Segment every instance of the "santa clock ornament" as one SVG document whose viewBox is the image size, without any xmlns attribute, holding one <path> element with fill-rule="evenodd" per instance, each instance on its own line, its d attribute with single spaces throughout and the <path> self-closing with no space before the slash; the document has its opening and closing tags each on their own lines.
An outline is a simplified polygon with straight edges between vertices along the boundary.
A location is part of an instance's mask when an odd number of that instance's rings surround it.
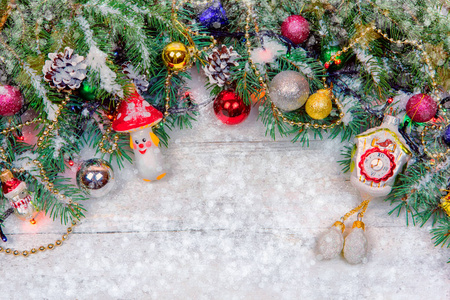
<svg viewBox="0 0 450 300">
<path fill-rule="evenodd" d="M 374 198 L 387 196 L 390 192 L 394 183 L 396 177 L 402 170 L 405 164 L 411 157 L 411 151 L 406 142 L 398 131 L 399 119 L 390 115 L 386 115 L 380 127 L 370 129 L 355 137 L 356 147 L 351 166 L 351 183 L 360 191 L 363 198 Z"/>
<path fill-rule="evenodd" d="M 138 174 L 143 180 L 148 182 L 162 179 L 166 174 L 163 168 L 163 158 L 159 147 L 159 138 L 152 132 L 152 127 L 161 121 L 163 117 L 162 113 L 156 109 L 143 99 L 136 90 L 129 98 L 121 102 L 118 108 L 116 117 L 112 124 L 113 131 L 122 132 L 130 132 L 130 146 L 134 151 L 135 156 L 134 163 L 138 171 Z"/>
<path fill-rule="evenodd" d="M 324 259 L 329 259 L 335 257 L 342 252 L 346 260 L 350 263 L 355 264 L 360 263 L 365 261 L 368 247 L 368 243 L 364 233 L 365 226 L 362 219 L 369 203 L 373 199 L 387 196 L 390 192 L 397 176 L 403 169 L 405 165 L 411 157 L 412 153 L 406 142 L 398 131 L 398 127 L 400 120 L 394 116 L 386 115 L 382 124 L 378 127 L 370 129 L 360 134 L 355 137 L 355 146 L 352 153 L 353 154 L 350 168 L 352 185 L 360 191 L 363 201 L 360 205 L 343 216 L 340 221 L 336 222 L 330 231 L 321 238 L 318 243 L 318 248 L 319 256 Z M 357 219 L 353 224 L 353 229 L 345 238 L 342 244 L 342 234 L 345 227 L 343 222 L 348 218 L 355 213 L 359 213 Z"/>
<path fill-rule="evenodd" d="M 3 170 L 0 176 L 0 179 L 2 183 L 2 189 L 4 197 L 9 200 L 12 208 L 14 209 L 14 213 L 21 219 L 25 221 L 30 221 L 33 225 L 35 222 L 34 218 L 38 212 L 36 208 L 32 202 L 32 198 L 27 188 L 26 183 L 14 177 L 10 170 Z"/>
</svg>

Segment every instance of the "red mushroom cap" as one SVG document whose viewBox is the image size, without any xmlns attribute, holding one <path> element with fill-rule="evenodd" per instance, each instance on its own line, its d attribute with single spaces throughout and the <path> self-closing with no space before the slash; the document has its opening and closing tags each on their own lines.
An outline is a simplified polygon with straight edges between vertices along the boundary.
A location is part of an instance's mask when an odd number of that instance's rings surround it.
<svg viewBox="0 0 450 300">
<path fill-rule="evenodd" d="M 135 131 L 146 127 L 155 125 L 162 120 L 163 114 L 151 105 L 146 101 L 135 91 L 128 99 L 122 101 L 119 105 L 118 109 L 118 113 L 113 122 L 112 125 L 113 130 L 120 132 L 126 132 Z"/>
</svg>

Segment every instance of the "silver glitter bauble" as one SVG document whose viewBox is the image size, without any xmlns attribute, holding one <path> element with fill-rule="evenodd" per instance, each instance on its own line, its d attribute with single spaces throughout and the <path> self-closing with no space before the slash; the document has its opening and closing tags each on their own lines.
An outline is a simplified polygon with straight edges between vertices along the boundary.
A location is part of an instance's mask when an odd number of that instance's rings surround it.
<svg viewBox="0 0 450 300">
<path fill-rule="evenodd" d="M 292 111 L 297 109 L 304 105 L 307 100 L 309 96 L 309 85 L 307 79 L 303 75 L 298 72 L 294 71 L 282 71 L 273 78 L 269 85 L 269 96 L 271 100 L 280 110 L 285 111 Z"/>
<path fill-rule="evenodd" d="M 366 255 L 367 257 L 368 244 L 367 239 L 362 228 L 353 228 L 352 232 L 349 233 L 345 239 L 344 244 L 343 253 L 345 258 L 349 263 L 354 264 L 358 264 L 367 261 Z"/>
<path fill-rule="evenodd" d="M 114 186 L 115 182 L 114 173 L 112 168 L 110 164 L 106 161 L 102 159 L 94 158 L 95 159 L 90 159 L 82 163 L 79 167 L 76 176 L 77 183 L 79 188 L 89 193 L 93 197 L 100 197 L 104 196 L 110 192 Z"/>
<path fill-rule="evenodd" d="M 342 251 L 344 242 L 344 238 L 341 229 L 337 227 L 333 226 L 323 235 L 321 237 L 318 242 L 318 259 L 323 259 L 328 260 L 337 257 Z"/>
</svg>

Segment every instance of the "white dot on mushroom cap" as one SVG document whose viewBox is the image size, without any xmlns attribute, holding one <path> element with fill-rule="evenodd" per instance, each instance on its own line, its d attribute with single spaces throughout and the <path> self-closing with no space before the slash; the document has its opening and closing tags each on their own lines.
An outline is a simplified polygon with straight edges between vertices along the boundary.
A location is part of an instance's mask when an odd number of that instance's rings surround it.
<svg viewBox="0 0 450 300">
<path fill-rule="evenodd" d="M 121 118 L 121 114 L 120 112 L 117 116 L 118 120 L 119 119 Z"/>
<path fill-rule="evenodd" d="M 151 105 L 145 101 L 143 103 L 144 108 L 145 107 L 149 107 Z"/>
<path fill-rule="evenodd" d="M 148 112 L 144 112 L 143 116 L 144 115 L 145 117 L 149 117 L 152 115 Z"/>
</svg>

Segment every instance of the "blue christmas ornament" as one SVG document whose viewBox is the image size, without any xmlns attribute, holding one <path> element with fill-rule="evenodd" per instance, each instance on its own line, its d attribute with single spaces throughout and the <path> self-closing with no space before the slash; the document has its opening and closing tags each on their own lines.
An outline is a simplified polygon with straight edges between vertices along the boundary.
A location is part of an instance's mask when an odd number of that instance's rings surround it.
<svg viewBox="0 0 450 300">
<path fill-rule="evenodd" d="M 445 130 L 442 138 L 446 145 L 450 147 L 450 124 Z"/>
<path fill-rule="evenodd" d="M 228 21 L 225 10 L 220 2 L 221 1 L 214 1 L 210 5 L 203 10 L 198 17 L 198 22 L 202 24 L 205 27 L 211 29 L 220 29 L 224 27 L 228 24 Z"/>
<path fill-rule="evenodd" d="M 0 226 L 0 236 L 3 242 L 7 242 L 7 238 L 4 234 Z"/>
</svg>

